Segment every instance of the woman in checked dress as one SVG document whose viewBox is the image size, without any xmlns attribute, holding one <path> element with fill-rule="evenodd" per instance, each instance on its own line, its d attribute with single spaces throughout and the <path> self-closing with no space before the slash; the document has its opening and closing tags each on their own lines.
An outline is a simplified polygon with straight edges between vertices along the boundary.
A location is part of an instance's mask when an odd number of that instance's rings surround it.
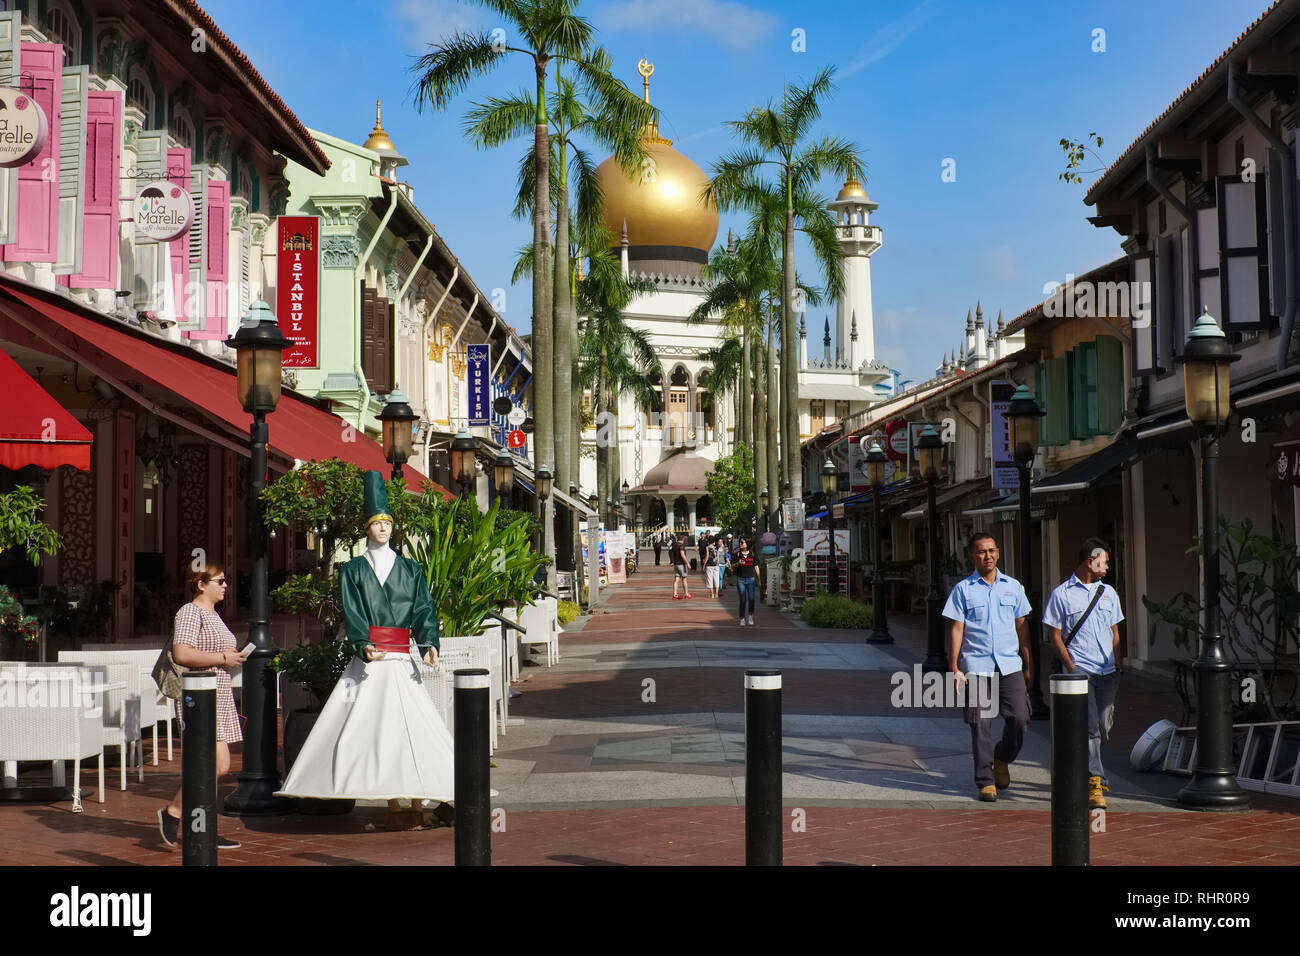
<svg viewBox="0 0 1300 956">
<path fill-rule="evenodd" d="M 219 565 L 208 563 L 199 572 L 191 569 L 187 576 L 187 591 L 193 598 L 177 612 L 174 625 L 173 656 L 176 663 L 192 672 L 215 672 L 217 677 L 217 724 L 216 767 L 218 778 L 229 770 L 231 762 L 229 744 L 243 739 L 231 689 L 231 671 L 242 666 L 246 656 L 238 652 L 235 638 L 214 608 L 224 598 L 227 587 L 226 575 Z M 169 804 L 158 812 L 160 832 L 164 841 L 170 846 L 176 845 L 182 807 L 182 794 L 179 788 Z M 240 845 L 236 842 L 218 835 L 217 848 L 234 848 Z M 176 716 L 183 719 L 180 699 L 176 703 Z"/>
</svg>

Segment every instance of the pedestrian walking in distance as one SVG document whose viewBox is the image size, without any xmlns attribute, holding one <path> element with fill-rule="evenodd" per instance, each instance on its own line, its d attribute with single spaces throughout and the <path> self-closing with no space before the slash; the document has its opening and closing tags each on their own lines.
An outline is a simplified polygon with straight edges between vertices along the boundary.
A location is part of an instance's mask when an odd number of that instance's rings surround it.
<svg viewBox="0 0 1300 956">
<path fill-rule="evenodd" d="M 671 543 L 669 552 L 670 562 L 673 566 L 674 570 L 673 600 L 691 599 L 693 595 L 689 591 L 687 558 L 685 552 L 685 534 L 679 534 Z M 679 590 L 685 593 L 679 594 Z"/>
<path fill-rule="evenodd" d="M 1116 590 L 1102 581 L 1109 569 L 1109 546 L 1101 538 L 1086 539 L 1078 553 L 1078 566 L 1070 578 L 1053 591 L 1044 609 L 1043 622 L 1048 627 L 1060 665 L 1066 672 L 1087 674 L 1088 684 L 1089 803 L 1092 808 L 1105 808 L 1108 783 L 1101 759 L 1101 746 L 1108 741 L 1114 718 L 1115 700 L 1120 678 L 1117 662 L 1120 642 L 1118 624 L 1124 617 Z"/>
<path fill-rule="evenodd" d="M 756 561 L 754 553 L 750 551 L 748 540 L 742 537 L 738 543 L 737 553 L 730 560 L 730 565 L 736 577 L 737 588 L 739 597 L 739 626 L 754 625 L 753 613 L 756 601 L 757 580 L 755 574 Z"/>
<path fill-rule="evenodd" d="M 660 565 L 660 561 L 662 548 L 662 536 L 659 534 L 655 534 L 652 539 L 652 544 L 655 557 L 655 564 L 656 566 Z"/>
<path fill-rule="evenodd" d="M 720 560 L 718 544 L 716 538 L 711 538 L 707 541 L 704 559 L 704 570 L 711 597 L 715 599 L 719 597 Z"/>
<path fill-rule="evenodd" d="M 1027 614 L 1032 610 L 1022 584 L 997 569 L 1000 554 L 996 539 L 985 531 L 973 534 L 968 555 L 975 570 L 952 589 L 941 615 L 950 621 L 949 664 L 956 688 L 965 686 L 966 702 L 964 717 L 971 729 L 975 784 L 980 801 L 996 801 L 997 791 L 1010 786 L 1010 765 L 1020 753 L 1029 717 L 1026 683 L 1032 679 Z M 997 689 L 999 715 L 1004 720 L 1002 737 L 995 747 L 991 740 L 992 717 L 983 715 L 979 700 L 990 701 L 994 683 Z"/>
</svg>

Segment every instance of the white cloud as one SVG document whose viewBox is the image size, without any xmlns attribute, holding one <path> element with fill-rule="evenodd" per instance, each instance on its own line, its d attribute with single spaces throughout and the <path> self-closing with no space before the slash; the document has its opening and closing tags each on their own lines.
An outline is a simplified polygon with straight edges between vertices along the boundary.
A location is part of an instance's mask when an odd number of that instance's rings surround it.
<svg viewBox="0 0 1300 956">
<path fill-rule="evenodd" d="M 924 0 L 909 12 L 881 27 L 865 42 L 848 66 L 839 73 L 838 79 L 843 79 L 868 67 L 889 55 L 913 33 L 931 19 L 937 12 L 939 0 Z"/>
<path fill-rule="evenodd" d="M 621 0 L 593 10 L 592 19 L 602 31 L 654 31 L 670 29 L 675 33 L 689 33 L 733 49 L 749 49 L 764 40 L 777 26 L 777 19 L 773 16 L 748 7 L 734 0 Z"/>
<path fill-rule="evenodd" d="M 478 32 L 498 25 L 488 23 L 489 13 L 457 0 L 397 0 L 393 8 L 395 15 L 409 28 L 406 34 L 412 46 L 421 50 L 431 43 L 436 43 L 459 32 Z"/>
</svg>

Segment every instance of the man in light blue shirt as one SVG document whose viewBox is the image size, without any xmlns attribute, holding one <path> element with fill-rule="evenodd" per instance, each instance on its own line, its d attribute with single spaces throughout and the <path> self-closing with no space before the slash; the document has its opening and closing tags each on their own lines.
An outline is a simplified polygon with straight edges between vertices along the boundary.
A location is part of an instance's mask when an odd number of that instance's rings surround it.
<svg viewBox="0 0 1300 956">
<path fill-rule="evenodd" d="M 1043 623 L 1049 628 L 1057 656 L 1066 671 L 1084 673 L 1088 678 L 1088 706 L 1090 807 L 1104 809 L 1107 780 L 1101 760 L 1100 747 L 1108 740 L 1114 717 L 1114 706 L 1119 680 L 1116 664 L 1120 638 L 1117 624 L 1124 619 L 1117 592 L 1102 581 L 1109 568 L 1109 546 L 1100 538 L 1089 538 L 1079 550 L 1079 565 L 1072 577 L 1053 591 L 1044 610 Z"/>
<path fill-rule="evenodd" d="M 996 569 L 1000 554 L 996 539 L 986 531 L 973 534 L 968 555 L 976 570 L 957 584 L 949 595 L 942 616 L 950 620 L 949 663 L 957 687 L 979 680 L 983 687 L 966 687 L 965 720 L 971 728 L 975 783 L 982 801 L 996 801 L 998 790 L 1010 786 L 1009 767 L 1022 747 L 1029 711 L 1026 688 L 1030 675 L 1029 636 L 1026 617 L 1031 608 L 1022 584 Z M 992 716 L 986 716 L 974 702 L 978 700 L 990 700 L 996 687 L 1000 715 L 1004 721 L 1002 737 L 995 747 L 991 740 Z"/>
</svg>

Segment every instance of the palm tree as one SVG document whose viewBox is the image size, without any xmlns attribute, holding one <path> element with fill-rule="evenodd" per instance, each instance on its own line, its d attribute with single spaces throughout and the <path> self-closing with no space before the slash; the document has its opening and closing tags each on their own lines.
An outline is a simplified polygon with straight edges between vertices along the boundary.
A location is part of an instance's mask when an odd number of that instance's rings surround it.
<svg viewBox="0 0 1300 956">
<path fill-rule="evenodd" d="M 577 138 L 580 134 L 606 149 L 630 176 L 639 168 L 645 154 L 639 129 L 654 119 L 655 110 L 619 83 L 615 102 L 609 102 L 609 90 L 588 86 L 585 98 L 571 78 L 562 75 L 557 64 L 554 88 L 549 95 L 548 115 L 555 123 L 549 138 L 551 154 L 548 164 L 551 177 L 550 197 L 555 207 L 553 291 L 554 365 L 555 480 L 560 488 L 577 479 L 579 422 L 572 413 L 577 319 L 573 304 L 576 281 L 575 257 L 578 251 L 569 237 L 603 222 L 603 195 L 595 175 L 596 164 Z M 466 133 L 478 146 L 491 147 L 523 134 L 537 111 L 532 94 L 526 91 L 504 98 L 491 98 L 467 112 Z M 536 195 L 534 142 L 521 161 L 515 217 L 531 216 Z M 570 179 L 576 188 L 577 223 L 570 207 Z M 584 101 L 594 97 L 594 110 Z"/>
<path fill-rule="evenodd" d="M 546 90 L 547 71 L 552 60 L 571 64 L 587 88 L 617 104 L 617 87 L 623 86 L 609 74 L 610 58 L 602 49 L 592 47 L 594 32 L 588 20 L 577 15 L 577 0 L 478 0 L 512 28 L 525 45 L 516 47 L 488 32 L 455 34 L 416 60 L 413 87 L 416 108 L 444 109 L 472 79 L 490 72 L 510 54 L 520 54 L 531 60 L 534 88 L 534 171 L 533 240 L 538 266 L 533 275 L 534 402 L 536 423 L 536 457 L 539 463 L 555 466 L 554 396 L 555 366 L 549 209 L 550 156 Z M 546 508 L 542 544 L 546 555 L 554 558 L 553 510 Z M 548 584 L 554 589 L 554 561 L 548 568 Z"/>
<path fill-rule="evenodd" d="M 864 175 L 855 147 L 846 140 L 831 137 L 805 143 L 810 127 L 820 117 L 822 98 L 831 91 L 834 67 L 827 67 L 805 87 L 786 87 L 779 105 L 754 108 L 743 120 L 727 123 L 749 148 L 730 154 L 715 165 L 713 178 L 703 193 L 725 211 L 735 208 L 758 209 L 761 196 L 775 185 L 784 199 L 784 223 L 782 233 L 781 334 L 783 360 L 781 364 L 782 440 L 786 473 L 794 497 L 802 497 L 798 413 L 796 341 L 794 325 L 796 285 L 794 246 L 796 223 L 807 234 L 830 297 L 838 297 L 843 291 L 843 267 L 833 221 L 822 202 L 806 202 L 821 177 L 832 171 L 846 178 Z M 764 181 L 758 173 L 763 166 L 776 166 L 775 182 Z"/>
</svg>

